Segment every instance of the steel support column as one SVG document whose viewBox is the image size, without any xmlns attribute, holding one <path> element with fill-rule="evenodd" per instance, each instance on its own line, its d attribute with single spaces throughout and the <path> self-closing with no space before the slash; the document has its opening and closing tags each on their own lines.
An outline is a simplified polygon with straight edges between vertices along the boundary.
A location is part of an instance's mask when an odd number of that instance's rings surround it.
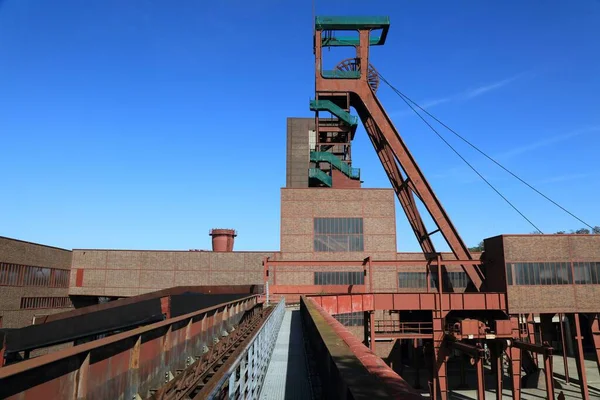
<svg viewBox="0 0 600 400">
<path fill-rule="evenodd" d="M 579 318 L 579 313 L 573 314 L 574 318 L 576 333 L 576 349 L 577 347 L 576 355 L 577 367 L 579 379 L 580 384 L 579 384 L 583 400 L 590 400 L 585 367 L 582 340 L 581 330 Z"/>
<path fill-rule="evenodd" d="M 483 358 L 479 357 L 475 357 L 475 365 L 477 377 L 477 400 L 485 400 L 485 386 L 484 365 Z"/>
<path fill-rule="evenodd" d="M 600 318 L 599 314 L 592 314 L 589 316 L 590 324 L 590 330 L 594 345 L 597 366 L 600 373 Z"/>
<path fill-rule="evenodd" d="M 529 343 L 534 344 L 536 343 L 535 336 L 535 329 L 534 314 L 530 313 L 531 314 L 527 314 L 526 320 L 527 324 L 527 331 Z M 537 354 L 533 353 L 532 353 L 535 365 L 539 367 Z"/>
<path fill-rule="evenodd" d="M 513 400 L 521 400 L 521 349 L 513 346 L 510 346 L 509 348 L 511 363 L 512 392 Z"/>
<path fill-rule="evenodd" d="M 544 361 L 544 370 L 546 386 L 547 400 L 555 400 L 554 393 L 553 367 L 552 362 L 552 353 L 544 353 L 543 357 Z"/>
<path fill-rule="evenodd" d="M 565 330 L 564 332 L 565 326 L 565 318 L 564 314 L 559 314 L 559 319 L 561 336 L 562 350 L 562 355 L 564 367 L 565 375 L 565 381 L 568 385 L 570 380 L 569 377 L 569 373 L 567 353 L 567 348 Z"/>
<path fill-rule="evenodd" d="M 369 318 L 370 332 L 370 348 L 373 353 L 377 352 L 376 351 L 375 328 L 375 317 L 374 312 L 370 312 Z"/>
<path fill-rule="evenodd" d="M 503 347 L 502 343 L 495 343 L 491 350 L 493 359 L 492 362 L 492 370 L 495 370 L 496 382 L 496 400 L 502 400 L 503 376 Z"/>
</svg>

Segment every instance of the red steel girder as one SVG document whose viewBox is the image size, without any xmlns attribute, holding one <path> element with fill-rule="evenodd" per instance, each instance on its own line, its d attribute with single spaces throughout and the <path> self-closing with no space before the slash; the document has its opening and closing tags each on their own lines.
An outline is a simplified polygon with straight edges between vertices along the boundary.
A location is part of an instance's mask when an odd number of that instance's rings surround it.
<svg viewBox="0 0 600 400">
<path fill-rule="evenodd" d="M 506 293 L 491 293 L 446 293 L 442 294 L 432 293 L 381 293 L 318 295 L 310 296 L 330 314 L 335 314 L 381 310 L 438 310 L 442 308 L 446 310 L 500 310 L 505 311 Z"/>
<path fill-rule="evenodd" d="M 391 149 L 382 136 L 374 121 L 371 117 L 364 116 L 362 122 L 379 157 L 385 171 L 404 211 L 422 249 L 425 254 L 431 254 L 435 253 L 435 248 L 431 239 L 427 232 L 425 225 L 416 206 L 411 188 L 410 182 L 404 179 Z"/>
</svg>

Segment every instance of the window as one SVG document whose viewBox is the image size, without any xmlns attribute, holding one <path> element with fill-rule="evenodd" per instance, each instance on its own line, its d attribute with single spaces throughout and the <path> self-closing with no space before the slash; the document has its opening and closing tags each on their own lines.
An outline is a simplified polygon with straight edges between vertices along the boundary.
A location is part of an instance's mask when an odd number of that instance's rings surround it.
<svg viewBox="0 0 600 400">
<path fill-rule="evenodd" d="M 600 262 L 574 262 L 573 266 L 575 281 L 576 284 L 600 284 Z"/>
<path fill-rule="evenodd" d="M 426 272 L 398 272 L 398 288 L 427 288 L 426 281 Z"/>
<path fill-rule="evenodd" d="M 69 283 L 69 270 L 32 266 L 4 263 L 0 263 L 0 286 L 23 286 L 46 287 L 68 287 Z"/>
<path fill-rule="evenodd" d="M 334 318 L 344 326 L 364 326 L 364 312 L 354 312 L 352 313 L 347 313 L 334 315 Z"/>
<path fill-rule="evenodd" d="M 22 297 L 20 307 L 22 309 L 45 309 L 64 308 L 68 308 L 73 307 L 69 297 Z"/>
<path fill-rule="evenodd" d="M 319 252 L 361 252 L 364 250 L 363 229 L 363 218 L 314 218 L 314 251 Z"/>
<path fill-rule="evenodd" d="M 554 285 L 573 284 L 573 278 L 570 263 L 562 262 L 537 262 L 533 263 L 506 263 L 507 280 L 509 285 L 544 285 Z M 582 282 L 586 281 L 588 274 L 584 267 L 580 272 Z M 578 271 L 576 268 L 576 282 L 577 284 Z"/>
<path fill-rule="evenodd" d="M 364 272 L 359 271 L 355 272 L 345 272 L 334 271 L 330 272 L 314 272 L 314 285 L 364 285 Z"/>
<path fill-rule="evenodd" d="M 443 283 L 443 291 L 449 291 L 460 288 L 466 288 L 470 280 L 464 271 L 459 272 L 447 272 L 442 275 Z M 438 288 L 437 281 L 438 283 L 438 278 L 436 274 L 430 274 L 430 284 L 432 288 L 436 289 Z"/>
</svg>

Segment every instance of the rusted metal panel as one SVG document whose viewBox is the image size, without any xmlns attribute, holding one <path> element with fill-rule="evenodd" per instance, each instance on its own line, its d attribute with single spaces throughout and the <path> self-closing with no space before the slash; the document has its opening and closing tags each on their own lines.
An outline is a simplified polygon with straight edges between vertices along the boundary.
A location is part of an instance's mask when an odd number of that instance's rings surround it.
<svg viewBox="0 0 600 400">
<path fill-rule="evenodd" d="M 463 298 L 462 294 L 457 294 L 453 293 L 448 295 L 450 300 L 449 305 L 450 303 L 449 309 L 463 309 L 464 307 Z"/>
<path fill-rule="evenodd" d="M 135 329 L 12 365 L 0 369 L 0 398 L 10 397 L 17 398 L 55 398 L 68 399 L 84 391 L 86 399 L 106 399 L 131 398 L 139 392 L 144 398 L 150 389 L 160 386 L 168 378 L 165 374 L 179 367 L 184 357 L 193 356 L 201 352 L 202 336 L 210 332 L 218 335 L 224 324 L 237 322 L 240 314 L 224 312 L 239 304 L 240 313 L 257 305 L 257 296 L 247 296 L 245 298 Z M 208 325 L 205 316 L 210 313 L 218 313 L 218 317 L 209 320 L 216 326 Z M 198 333 L 195 337 L 190 337 L 194 325 L 206 328 L 193 330 Z"/>
<path fill-rule="evenodd" d="M 462 309 L 469 310 L 486 310 L 486 294 L 478 293 L 463 293 L 464 299 L 464 308 Z"/>
<path fill-rule="evenodd" d="M 337 310 L 338 301 L 337 303 L 338 296 L 324 296 L 322 299 L 321 306 L 330 314 L 338 314 L 338 308 Z"/>
<path fill-rule="evenodd" d="M 85 269 L 76 269 L 76 287 L 81 287 L 83 286 L 84 270 Z"/>
<path fill-rule="evenodd" d="M 348 313 L 352 312 L 352 297 L 350 296 L 340 296 L 338 299 L 338 313 L 342 314 L 344 313 Z"/>
<path fill-rule="evenodd" d="M 394 309 L 394 294 L 390 293 L 379 293 L 375 295 L 374 296 L 374 303 L 375 309 L 388 310 Z"/>
<path fill-rule="evenodd" d="M 419 294 L 420 302 L 420 308 L 418 309 L 429 310 L 434 310 L 435 308 L 435 295 L 433 294 Z"/>
</svg>

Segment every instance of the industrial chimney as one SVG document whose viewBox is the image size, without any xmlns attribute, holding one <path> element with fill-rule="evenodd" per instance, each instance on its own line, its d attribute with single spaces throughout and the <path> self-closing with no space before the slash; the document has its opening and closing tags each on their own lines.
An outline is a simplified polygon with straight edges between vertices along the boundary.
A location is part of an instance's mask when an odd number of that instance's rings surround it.
<svg viewBox="0 0 600 400">
<path fill-rule="evenodd" d="M 231 229 L 211 229 L 208 235 L 212 236 L 212 250 L 215 252 L 229 252 L 233 251 L 234 239 L 237 234 L 235 230 Z"/>
</svg>

